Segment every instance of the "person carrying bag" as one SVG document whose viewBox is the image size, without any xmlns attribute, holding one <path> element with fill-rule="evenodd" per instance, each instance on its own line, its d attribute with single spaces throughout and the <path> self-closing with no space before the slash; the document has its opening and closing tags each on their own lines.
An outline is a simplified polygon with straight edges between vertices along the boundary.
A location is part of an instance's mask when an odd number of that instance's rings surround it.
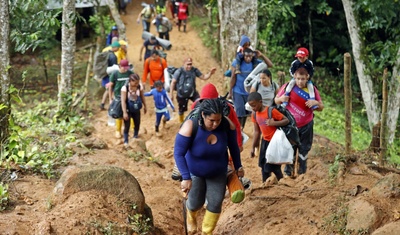
<svg viewBox="0 0 400 235">
<path fill-rule="evenodd" d="M 260 136 L 262 136 L 261 145 L 259 155 L 259 167 L 261 168 L 262 176 L 262 181 L 265 182 L 267 178 L 271 176 L 271 172 L 274 173 L 278 181 L 283 177 L 280 164 L 271 164 L 266 161 L 266 153 L 270 146 L 273 137 L 276 132 L 278 127 L 287 125 L 289 122 L 288 118 L 281 113 L 275 108 L 272 111 L 270 116 L 268 112 L 269 107 L 263 105 L 262 100 L 262 96 L 257 92 L 253 92 L 249 94 L 248 99 L 247 100 L 252 109 L 254 113 L 252 116 L 253 128 L 254 128 L 253 141 L 251 153 L 251 157 L 255 157 L 255 149 L 259 147 L 260 143 Z"/>
</svg>

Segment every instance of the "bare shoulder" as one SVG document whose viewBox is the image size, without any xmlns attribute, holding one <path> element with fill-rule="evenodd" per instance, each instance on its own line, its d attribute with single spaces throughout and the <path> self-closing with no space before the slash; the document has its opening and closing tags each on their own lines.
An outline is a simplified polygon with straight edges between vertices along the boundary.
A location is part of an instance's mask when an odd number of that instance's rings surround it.
<svg viewBox="0 0 400 235">
<path fill-rule="evenodd" d="M 193 121 L 190 119 L 189 119 L 184 122 L 179 130 L 179 134 L 183 135 L 181 136 L 189 137 L 191 136 L 193 127 Z"/>
</svg>

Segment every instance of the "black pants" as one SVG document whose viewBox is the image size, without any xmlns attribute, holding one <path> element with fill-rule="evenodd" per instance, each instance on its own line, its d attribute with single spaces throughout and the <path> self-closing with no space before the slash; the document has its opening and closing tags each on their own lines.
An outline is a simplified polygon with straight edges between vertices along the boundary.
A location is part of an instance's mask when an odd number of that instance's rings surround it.
<svg viewBox="0 0 400 235">
<path fill-rule="evenodd" d="M 168 31 L 164 33 L 159 33 L 159 38 L 164 39 L 169 41 L 169 32 Z"/>
<path fill-rule="evenodd" d="M 262 180 L 264 183 L 266 179 L 271 176 L 271 172 L 273 172 L 277 178 L 277 180 L 279 180 L 284 177 L 283 176 L 281 169 L 281 165 L 272 164 L 266 163 L 266 158 L 265 158 L 267 147 L 268 149 L 269 142 L 263 139 L 261 140 L 261 144 L 259 156 L 259 167 L 261 167 L 262 176 Z"/>
</svg>

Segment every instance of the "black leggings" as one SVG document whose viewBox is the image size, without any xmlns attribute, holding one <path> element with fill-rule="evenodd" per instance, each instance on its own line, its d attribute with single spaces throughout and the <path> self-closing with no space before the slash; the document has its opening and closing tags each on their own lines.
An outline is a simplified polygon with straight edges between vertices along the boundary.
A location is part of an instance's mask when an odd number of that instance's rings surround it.
<svg viewBox="0 0 400 235">
<path fill-rule="evenodd" d="M 134 126 L 134 136 L 138 135 L 139 130 L 140 126 L 141 115 L 140 110 L 135 112 L 130 112 L 128 113 L 129 117 L 129 119 L 127 120 L 124 119 L 124 136 L 125 134 L 129 136 L 130 122 L 130 118 L 134 119 L 133 120 Z"/>
</svg>

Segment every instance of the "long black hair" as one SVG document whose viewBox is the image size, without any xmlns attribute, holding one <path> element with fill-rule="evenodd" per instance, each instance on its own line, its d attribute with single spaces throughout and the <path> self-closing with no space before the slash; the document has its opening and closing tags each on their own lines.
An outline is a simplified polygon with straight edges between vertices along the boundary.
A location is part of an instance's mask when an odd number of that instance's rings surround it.
<svg viewBox="0 0 400 235">
<path fill-rule="evenodd" d="M 215 99 L 204 99 L 201 103 L 199 113 L 200 111 L 199 119 L 199 123 L 202 127 L 204 123 L 203 116 L 200 114 L 204 114 L 204 116 L 208 116 L 212 114 L 221 114 L 221 115 L 224 120 L 224 110 L 222 100 L 218 98 L 213 98 Z"/>
</svg>

